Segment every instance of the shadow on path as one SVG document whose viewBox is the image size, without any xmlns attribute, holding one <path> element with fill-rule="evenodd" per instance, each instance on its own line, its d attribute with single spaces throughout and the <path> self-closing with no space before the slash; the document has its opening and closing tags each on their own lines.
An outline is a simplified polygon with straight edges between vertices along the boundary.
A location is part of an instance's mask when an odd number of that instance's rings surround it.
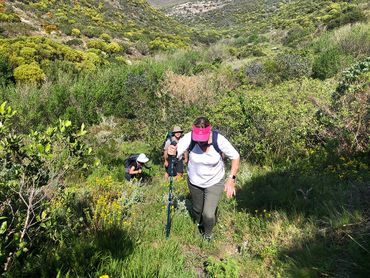
<svg viewBox="0 0 370 278">
<path fill-rule="evenodd" d="M 290 218 L 300 215 L 304 216 L 308 222 L 314 223 L 316 230 L 314 237 L 304 242 L 295 242 L 293 246 L 286 250 L 279 250 L 279 260 L 287 262 L 290 267 L 286 270 L 293 277 L 370 277 L 370 181 L 367 173 L 360 173 L 345 179 L 338 173 L 334 174 L 320 169 L 308 171 L 296 167 L 279 171 L 262 172 L 243 184 L 237 195 L 237 210 L 244 211 L 254 214 L 255 210 L 279 211 L 285 213 Z"/>
</svg>

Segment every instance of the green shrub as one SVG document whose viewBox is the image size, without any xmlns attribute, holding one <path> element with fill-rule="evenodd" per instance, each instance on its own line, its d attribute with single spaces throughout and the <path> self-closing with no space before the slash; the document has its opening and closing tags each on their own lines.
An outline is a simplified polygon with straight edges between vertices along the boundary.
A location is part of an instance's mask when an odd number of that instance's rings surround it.
<svg viewBox="0 0 370 278">
<path fill-rule="evenodd" d="M 341 54 L 337 48 L 332 48 L 320 53 L 315 59 L 313 65 L 312 74 L 314 78 L 318 78 L 323 80 L 325 79 L 333 76 L 340 70 L 341 66 L 342 55 Z"/>
<path fill-rule="evenodd" d="M 247 37 L 243 36 L 241 36 L 237 37 L 233 42 L 233 45 L 237 47 L 241 47 L 244 46 L 250 42 Z"/>
<path fill-rule="evenodd" d="M 37 51 L 35 48 L 29 47 L 23 47 L 20 51 L 20 56 L 24 58 L 27 62 L 31 62 L 35 59 L 35 55 Z"/>
<path fill-rule="evenodd" d="M 362 10 L 361 11 L 359 7 L 352 5 L 346 9 L 342 11 L 338 15 L 338 16 L 332 19 L 330 19 L 327 23 L 328 30 L 336 28 L 349 23 L 353 23 L 357 22 L 364 21 L 366 20 L 366 16 Z"/>
<path fill-rule="evenodd" d="M 195 41 L 200 41 L 198 42 L 203 43 L 209 45 L 215 43 L 219 40 L 221 39 L 221 34 L 219 31 L 213 30 L 205 30 L 207 31 L 198 32 L 200 31 L 193 32 L 192 35 L 191 39 Z"/>
<path fill-rule="evenodd" d="M 81 31 L 82 33 L 83 34 L 88 37 L 91 38 L 95 37 L 95 38 L 99 37 L 101 33 L 99 29 L 95 27 L 91 26 L 87 26 L 87 28 L 86 28 Z"/>
<path fill-rule="evenodd" d="M 361 23 L 357 24 L 345 26 L 339 29 L 334 32 L 332 40 L 339 48 L 342 52 L 346 54 L 351 56 L 365 58 L 370 52 L 370 24 Z"/>
<path fill-rule="evenodd" d="M 72 26 L 73 25 L 62 23 L 58 25 L 60 31 L 69 36 L 73 35 L 72 32 L 73 29 Z"/>
<path fill-rule="evenodd" d="M 10 22 L 14 23 L 17 22 L 21 22 L 21 20 L 17 14 L 11 14 L 13 13 L 9 14 L 3 13 L 0 12 L 0 22 Z"/>
<path fill-rule="evenodd" d="M 131 63 L 125 56 L 117 55 L 119 56 L 115 56 L 115 60 L 121 63 L 128 65 Z"/>
<path fill-rule="evenodd" d="M 88 48 L 92 48 L 99 49 L 104 51 L 107 47 L 107 43 L 102 40 L 98 39 L 92 39 L 87 42 L 87 46 Z"/>
<path fill-rule="evenodd" d="M 239 36 L 234 40 L 232 44 L 237 47 L 240 47 L 245 46 L 248 44 L 258 44 L 266 41 L 266 38 L 256 32 L 253 32 L 252 34 Z"/>
<path fill-rule="evenodd" d="M 268 78 L 266 69 L 264 65 L 260 62 L 255 61 L 250 63 L 245 67 L 243 77 L 245 76 L 247 80 L 243 80 L 243 82 L 250 83 L 248 84 L 259 85 L 258 86 L 266 84 L 268 82 Z"/>
<path fill-rule="evenodd" d="M 197 64 L 192 70 L 193 74 L 198 74 L 204 71 L 209 70 L 213 70 L 217 69 L 217 66 L 214 65 L 209 63 L 199 63 L 201 64 Z"/>
<path fill-rule="evenodd" d="M 79 129 L 72 129 L 70 121 L 60 121 L 56 127 L 50 127 L 43 131 L 33 131 L 26 135 L 20 134 L 13 128 L 17 125 L 13 123 L 15 112 L 4 103 L 0 107 L 0 163 L 1 167 L 0 174 L 0 185 L 2 189 L 0 193 L 0 204 L 2 208 L 0 242 L 1 258 L 1 271 L 8 271 L 15 265 L 17 260 L 22 260 L 23 256 L 32 252 L 32 248 L 40 247 L 42 242 L 54 233 L 54 224 L 50 217 L 50 200 L 53 196 L 53 192 L 60 189 L 67 174 L 74 170 L 84 168 L 84 159 L 92 150 L 82 142 L 81 138 L 86 132 L 83 126 Z"/>
<path fill-rule="evenodd" d="M 311 75 L 312 69 L 312 63 L 309 57 L 297 54 L 278 54 L 275 60 L 277 67 L 278 73 L 282 80 L 286 80 L 303 77 L 307 77 Z"/>
<path fill-rule="evenodd" d="M 247 37 L 247 42 L 250 43 L 258 44 L 266 41 L 266 39 L 263 35 L 256 33 L 258 32 L 254 32 Z"/>
<path fill-rule="evenodd" d="M 50 67 L 51 64 L 56 61 L 63 61 L 69 68 L 72 64 L 76 71 L 88 70 L 92 70 L 96 69 L 96 66 L 107 63 L 108 54 L 106 56 L 100 55 L 99 59 L 93 59 L 83 51 L 74 49 L 65 45 L 63 45 L 44 37 L 19 37 L 12 39 L 6 39 L 0 40 L 1 47 L 0 51 L 3 55 L 8 57 L 12 67 L 18 67 L 22 65 L 32 65 L 30 73 L 23 69 L 26 67 L 18 68 L 17 71 L 17 79 L 26 81 L 28 80 L 39 81 L 45 79 L 45 76 L 39 71 Z M 106 50 L 107 44 L 102 41 L 97 41 L 96 45 Z M 77 43 L 80 41 L 73 41 L 70 43 Z M 95 43 L 93 39 L 91 43 Z M 41 69 L 36 69 L 38 67 Z"/>
<path fill-rule="evenodd" d="M 352 155 L 360 153 L 368 153 L 370 144 L 369 139 L 369 130 L 368 120 L 370 116 L 368 106 L 370 98 L 370 56 L 354 65 L 343 73 L 343 77 L 332 96 L 331 104 L 321 109 L 318 114 L 318 118 L 325 128 L 322 132 L 322 137 L 327 139 L 329 151 L 334 147 L 341 155 Z"/>
<path fill-rule="evenodd" d="M 140 40 L 135 43 L 135 48 L 143 55 L 148 55 L 150 53 L 150 49 L 148 44 L 145 42 Z"/>
<path fill-rule="evenodd" d="M 176 51 L 172 56 L 171 55 L 169 60 L 171 64 L 170 66 L 172 70 L 173 71 L 178 74 L 187 75 L 191 75 L 193 74 L 193 70 L 201 56 L 200 57 L 200 53 L 193 50 L 178 50 L 180 51 Z"/>
<path fill-rule="evenodd" d="M 261 88 L 242 87 L 235 91 L 220 97 L 220 101 L 209 111 L 209 117 L 213 119 L 213 125 L 229 138 L 230 138 L 240 152 L 242 157 L 257 163 L 275 163 L 293 161 L 307 155 L 309 149 L 315 147 L 315 135 L 322 129 L 316 117 L 317 107 L 310 99 L 314 97 L 321 103 L 328 103 L 332 89 L 332 85 L 318 80 L 304 79 L 300 80 L 288 81 L 275 86 L 271 85 Z"/>
<path fill-rule="evenodd" d="M 239 276 L 239 267 L 237 263 L 234 259 L 230 258 L 219 260 L 213 257 L 208 257 L 206 264 L 205 262 L 206 267 L 206 271 L 209 277 L 231 278 L 238 278 Z"/>
<path fill-rule="evenodd" d="M 319 53 L 324 52 L 328 50 L 337 48 L 342 54 L 346 54 L 348 56 L 359 57 L 363 58 L 367 56 L 370 50 L 370 24 L 366 23 L 359 23 L 351 25 L 347 25 L 329 33 L 326 33 L 313 42 L 311 47 L 315 53 Z"/>
<path fill-rule="evenodd" d="M 46 77 L 42 69 L 36 64 L 25 64 L 15 68 L 14 73 L 14 77 L 17 82 L 39 82 L 44 81 Z"/>
<path fill-rule="evenodd" d="M 5 85 L 12 81 L 14 81 L 13 71 L 10 63 L 8 58 L 4 57 L 5 56 L 0 55 L 0 83 L 1 85 Z"/>
<path fill-rule="evenodd" d="M 244 46 L 238 51 L 237 56 L 238 59 L 242 59 L 248 57 L 257 57 L 266 56 L 266 54 L 259 48 L 261 47 L 255 46 Z"/>
<path fill-rule="evenodd" d="M 118 53 L 123 51 L 123 47 L 118 43 L 116 42 L 112 42 L 108 44 L 105 49 L 106 49 L 107 52 L 111 54 Z"/>
<path fill-rule="evenodd" d="M 149 44 L 150 49 L 155 50 L 173 50 L 179 48 L 186 48 L 187 46 L 183 41 L 175 40 L 173 40 L 169 38 L 160 38 L 158 37 L 151 41 Z"/>
<path fill-rule="evenodd" d="M 69 46 L 78 46 L 83 45 L 83 41 L 80 39 L 70 39 L 72 40 L 68 40 L 65 44 Z"/>
<path fill-rule="evenodd" d="M 295 27 L 290 29 L 285 36 L 282 41 L 284 46 L 285 45 L 290 46 L 294 46 L 300 42 L 301 42 L 304 37 L 310 33 L 310 30 L 309 30 L 298 25 L 298 26 Z"/>
<path fill-rule="evenodd" d="M 73 28 L 71 31 L 71 34 L 76 37 L 80 37 L 81 33 L 82 32 L 78 29 L 77 28 Z"/>
<path fill-rule="evenodd" d="M 101 67 L 97 72 L 83 74 L 76 76 L 76 64 L 68 64 L 61 62 L 56 64 L 52 63 L 48 69 L 55 81 L 41 86 L 34 85 L 10 87 L 1 93 L 21 115 L 28 115 L 21 118 L 20 125 L 23 130 L 43 124 L 45 125 L 60 118 L 68 118 L 77 123 L 97 123 L 100 118 L 99 114 L 127 119 L 127 127 L 124 133 L 129 138 L 140 136 L 146 136 L 150 124 L 161 117 L 161 108 L 165 105 L 165 97 L 158 94 L 166 67 L 158 63 L 142 62 L 132 66 L 125 66 L 121 64 L 108 67 Z M 102 61 L 100 57 L 94 53 L 90 53 L 83 58 L 79 66 L 87 71 L 90 67 L 95 68 L 94 64 Z M 144 121 L 139 120 L 144 117 Z"/>
<path fill-rule="evenodd" d="M 110 42 L 112 38 L 111 37 L 109 34 L 105 33 L 104 33 L 100 35 L 99 38 L 107 42 Z"/>
</svg>

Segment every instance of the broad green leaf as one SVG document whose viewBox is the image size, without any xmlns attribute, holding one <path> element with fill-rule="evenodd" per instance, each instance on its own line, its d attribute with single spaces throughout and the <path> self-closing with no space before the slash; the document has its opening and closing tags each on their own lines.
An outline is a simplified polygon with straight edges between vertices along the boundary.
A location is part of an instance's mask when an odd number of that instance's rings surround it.
<svg viewBox="0 0 370 278">
<path fill-rule="evenodd" d="M 7 228 L 7 221 L 3 221 L 5 222 L 2 222 L 0 229 L 0 235 L 4 234 L 6 232 Z"/>
</svg>

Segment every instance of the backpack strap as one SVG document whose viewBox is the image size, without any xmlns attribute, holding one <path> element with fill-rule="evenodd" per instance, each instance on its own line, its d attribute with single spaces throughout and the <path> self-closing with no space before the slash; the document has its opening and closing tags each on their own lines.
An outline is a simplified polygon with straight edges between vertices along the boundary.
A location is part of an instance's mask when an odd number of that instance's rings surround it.
<svg viewBox="0 0 370 278">
<path fill-rule="evenodd" d="M 215 150 L 220 154 L 222 158 L 224 158 L 223 154 L 220 148 L 219 147 L 217 140 L 218 140 L 218 134 L 219 134 L 217 130 L 212 130 L 212 144 Z M 188 151 L 191 152 L 197 143 L 193 140 L 191 138 L 191 142 L 189 146 Z"/>
<path fill-rule="evenodd" d="M 218 145 L 218 134 L 219 134 L 217 130 L 212 130 L 212 144 L 216 151 L 222 156 L 222 152 Z"/>
<path fill-rule="evenodd" d="M 192 139 L 191 138 L 191 142 L 189 146 L 188 151 L 191 152 L 197 143 Z"/>
</svg>

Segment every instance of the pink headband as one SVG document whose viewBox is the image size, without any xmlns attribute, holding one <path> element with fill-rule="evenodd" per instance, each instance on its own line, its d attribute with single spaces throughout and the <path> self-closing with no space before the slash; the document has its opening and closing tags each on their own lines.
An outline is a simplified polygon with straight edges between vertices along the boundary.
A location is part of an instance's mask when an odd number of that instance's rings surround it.
<svg viewBox="0 0 370 278">
<path fill-rule="evenodd" d="M 202 142 L 207 142 L 209 138 L 211 131 L 212 127 L 210 124 L 208 127 L 204 128 L 200 128 L 193 125 L 192 128 L 192 140 Z"/>
</svg>

